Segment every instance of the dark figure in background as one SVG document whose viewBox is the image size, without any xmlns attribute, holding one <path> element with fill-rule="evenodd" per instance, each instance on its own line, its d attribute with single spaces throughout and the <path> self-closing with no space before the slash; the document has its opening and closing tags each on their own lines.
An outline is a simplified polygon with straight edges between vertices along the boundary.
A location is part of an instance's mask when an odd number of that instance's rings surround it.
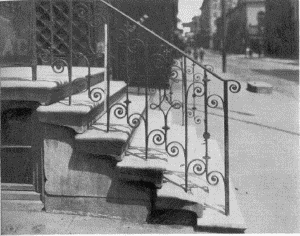
<svg viewBox="0 0 300 236">
<path fill-rule="evenodd" d="M 193 51 L 193 56 L 196 61 L 198 61 L 198 49 L 195 47 Z"/>
<path fill-rule="evenodd" d="M 200 56 L 200 62 L 202 63 L 204 59 L 205 52 L 203 48 L 204 47 L 201 47 L 199 52 Z"/>
</svg>

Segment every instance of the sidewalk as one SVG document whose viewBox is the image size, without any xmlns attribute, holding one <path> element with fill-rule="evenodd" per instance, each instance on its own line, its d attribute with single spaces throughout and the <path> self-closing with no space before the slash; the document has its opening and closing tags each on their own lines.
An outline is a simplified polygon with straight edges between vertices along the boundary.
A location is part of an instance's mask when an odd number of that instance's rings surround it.
<svg viewBox="0 0 300 236">
<path fill-rule="evenodd" d="M 168 225 L 162 225 L 142 223 L 134 223 L 118 219 L 94 217 L 90 216 L 71 215 L 65 214 L 53 214 L 42 211 L 38 212 L 32 211 L 2 211 L 1 218 L 1 234 L 17 235 L 26 234 L 101 234 L 141 234 L 145 233 L 150 234 L 186 234 L 186 233 L 190 234 L 197 233 L 192 226 Z"/>
<path fill-rule="evenodd" d="M 289 59 L 279 58 L 275 58 L 264 56 L 259 57 L 257 53 L 253 53 L 252 57 L 250 58 L 245 56 L 245 54 L 228 54 L 227 52 L 227 58 L 232 59 L 236 59 L 238 58 L 242 59 L 247 59 L 251 60 L 251 59 L 255 60 L 259 60 L 269 62 L 277 63 L 294 65 L 299 67 L 299 59 Z M 207 49 L 207 54 L 220 55 L 221 55 L 220 52 Z"/>
<path fill-rule="evenodd" d="M 229 122 L 234 120 L 259 126 L 299 136 L 299 102 L 294 98 L 286 95 L 274 89 L 271 94 L 265 94 L 255 93 L 247 91 L 247 82 L 241 80 L 235 75 L 229 72 L 223 73 L 221 68 L 214 68 L 214 72 L 222 78 L 228 80 L 233 80 L 238 81 L 241 85 L 241 90 L 237 93 L 228 92 L 229 98 Z M 223 83 L 212 75 L 208 75 L 209 81 L 208 85 L 209 94 L 215 94 L 223 97 Z M 220 102 L 218 107 L 213 109 L 209 108 L 209 115 L 211 115 L 223 117 L 224 111 Z M 203 99 L 199 97 L 197 104 L 197 109 L 204 113 Z M 181 86 L 176 84 L 175 85 L 177 91 L 181 90 Z M 228 86 L 232 85 L 235 83 L 229 83 Z M 254 77 L 252 81 L 257 81 Z M 175 98 L 181 100 L 181 97 Z M 202 69 L 198 69 L 200 73 Z M 193 101 L 190 100 L 189 103 Z"/>
</svg>

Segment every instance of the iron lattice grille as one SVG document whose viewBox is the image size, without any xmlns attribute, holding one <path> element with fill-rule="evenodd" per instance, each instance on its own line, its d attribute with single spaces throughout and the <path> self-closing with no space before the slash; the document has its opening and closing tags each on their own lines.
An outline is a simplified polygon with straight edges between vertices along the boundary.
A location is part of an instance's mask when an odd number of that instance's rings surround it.
<svg viewBox="0 0 300 236">
<path fill-rule="evenodd" d="M 61 1 L 40 1 L 36 3 L 36 14 L 37 46 L 38 64 L 49 64 L 50 61 L 44 59 L 45 53 L 51 55 L 51 63 L 52 63 L 54 57 L 67 58 L 71 52 L 74 58 L 72 64 L 74 66 L 84 65 L 81 59 L 75 57 L 81 53 L 88 57 L 92 65 L 96 64 L 97 46 L 97 28 L 93 27 L 94 9 L 95 7 L 93 3 L 81 1 L 73 1 L 63 0 Z"/>
</svg>

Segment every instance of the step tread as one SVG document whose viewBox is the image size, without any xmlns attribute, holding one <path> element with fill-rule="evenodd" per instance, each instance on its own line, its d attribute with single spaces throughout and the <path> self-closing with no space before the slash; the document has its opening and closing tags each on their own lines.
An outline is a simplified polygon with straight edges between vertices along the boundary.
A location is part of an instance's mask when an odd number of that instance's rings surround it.
<svg viewBox="0 0 300 236">
<path fill-rule="evenodd" d="M 166 165 L 168 156 L 165 152 L 164 150 L 149 148 L 148 157 L 147 161 L 146 159 L 145 152 L 145 148 L 135 147 L 130 146 L 127 150 L 124 158 L 123 161 L 118 163 L 117 166 L 120 169 L 131 169 L 146 170 L 150 170 L 165 171 L 167 167 Z"/>
<path fill-rule="evenodd" d="M 124 102 L 126 99 L 125 95 L 114 107 L 111 111 L 110 120 L 110 128 L 108 133 L 107 130 L 107 112 L 98 120 L 94 124 L 89 127 L 87 131 L 81 134 L 75 135 L 75 146 L 80 150 L 91 153 L 97 155 L 108 155 L 114 157 L 119 161 L 123 159 L 123 154 L 136 128 L 128 124 L 126 117 L 120 119 L 114 116 L 114 110 L 121 106 L 120 104 L 126 105 Z M 145 105 L 145 96 L 134 95 L 130 95 L 130 99 L 132 102 L 130 106 L 130 114 L 143 114 Z"/>
<path fill-rule="evenodd" d="M 68 106 L 68 97 L 56 103 L 46 106 L 40 106 L 37 110 L 38 117 L 41 122 L 59 125 L 69 127 L 73 129 L 78 133 L 84 133 L 88 128 L 92 124 L 102 116 L 105 110 L 105 99 L 102 98 L 99 102 L 95 102 L 90 99 L 87 91 L 81 93 L 73 95 L 72 98 L 72 104 Z M 124 96 L 124 93 L 126 85 L 125 82 L 119 81 L 111 81 L 111 90 L 110 92 L 111 96 L 110 103 L 117 101 Z M 91 89 L 102 89 L 105 93 L 106 84 L 104 81 L 99 84 L 94 85 Z M 104 92 L 102 96 L 105 96 Z"/>
<path fill-rule="evenodd" d="M 50 66 L 37 66 L 37 75 L 38 77 L 36 81 L 32 81 L 32 74 L 31 67 L 7 67 L 1 69 L 1 100 L 13 100 L 32 101 L 36 101 L 43 105 L 48 105 L 59 101 L 75 93 L 80 92 L 86 89 L 87 84 L 86 74 L 87 76 L 87 68 L 81 67 L 74 67 L 72 75 L 72 83 L 69 83 L 67 69 L 65 69 L 63 73 L 55 73 Z M 100 82 L 102 79 L 97 77 L 104 77 L 105 68 L 91 68 L 91 84 L 93 85 Z"/>
<path fill-rule="evenodd" d="M 206 200 L 208 201 L 206 209 L 203 213 L 202 217 L 197 219 L 197 224 L 196 231 L 198 226 L 200 229 L 204 227 L 209 228 L 222 228 L 235 230 L 239 230 L 243 231 L 247 229 L 247 226 L 243 217 L 241 210 L 237 201 L 235 192 L 233 187 L 232 186 L 232 182 L 233 181 L 229 180 L 230 198 L 229 197 L 230 203 L 230 212 L 229 216 L 224 215 L 224 210 L 223 208 L 219 209 L 213 206 L 212 207 L 214 200 L 210 199 Z"/>
</svg>

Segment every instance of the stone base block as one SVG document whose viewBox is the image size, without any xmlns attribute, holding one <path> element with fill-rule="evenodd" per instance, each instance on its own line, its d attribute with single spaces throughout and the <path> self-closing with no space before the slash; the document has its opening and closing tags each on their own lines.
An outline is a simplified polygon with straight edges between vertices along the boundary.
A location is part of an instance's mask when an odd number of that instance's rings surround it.
<svg viewBox="0 0 300 236">
<path fill-rule="evenodd" d="M 94 197 L 77 197 L 57 196 L 45 195 L 45 206 L 46 212 L 53 213 L 68 214 L 72 214 L 85 215 L 97 217 L 105 217 L 125 220 L 144 223 L 150 213 L 150 202 L 142 200 L 118 199 L 114 199 Z"/>
<path fill-rule="evenodd" d="M 271 85 L 267 83 L 262 82 L 258 82 L 254 81 L 255 82 L 248 82 L 247 85 L 247 90 L 254 93 L 271 94 L 273 89 L 272 85 Z"/>
</svg>

